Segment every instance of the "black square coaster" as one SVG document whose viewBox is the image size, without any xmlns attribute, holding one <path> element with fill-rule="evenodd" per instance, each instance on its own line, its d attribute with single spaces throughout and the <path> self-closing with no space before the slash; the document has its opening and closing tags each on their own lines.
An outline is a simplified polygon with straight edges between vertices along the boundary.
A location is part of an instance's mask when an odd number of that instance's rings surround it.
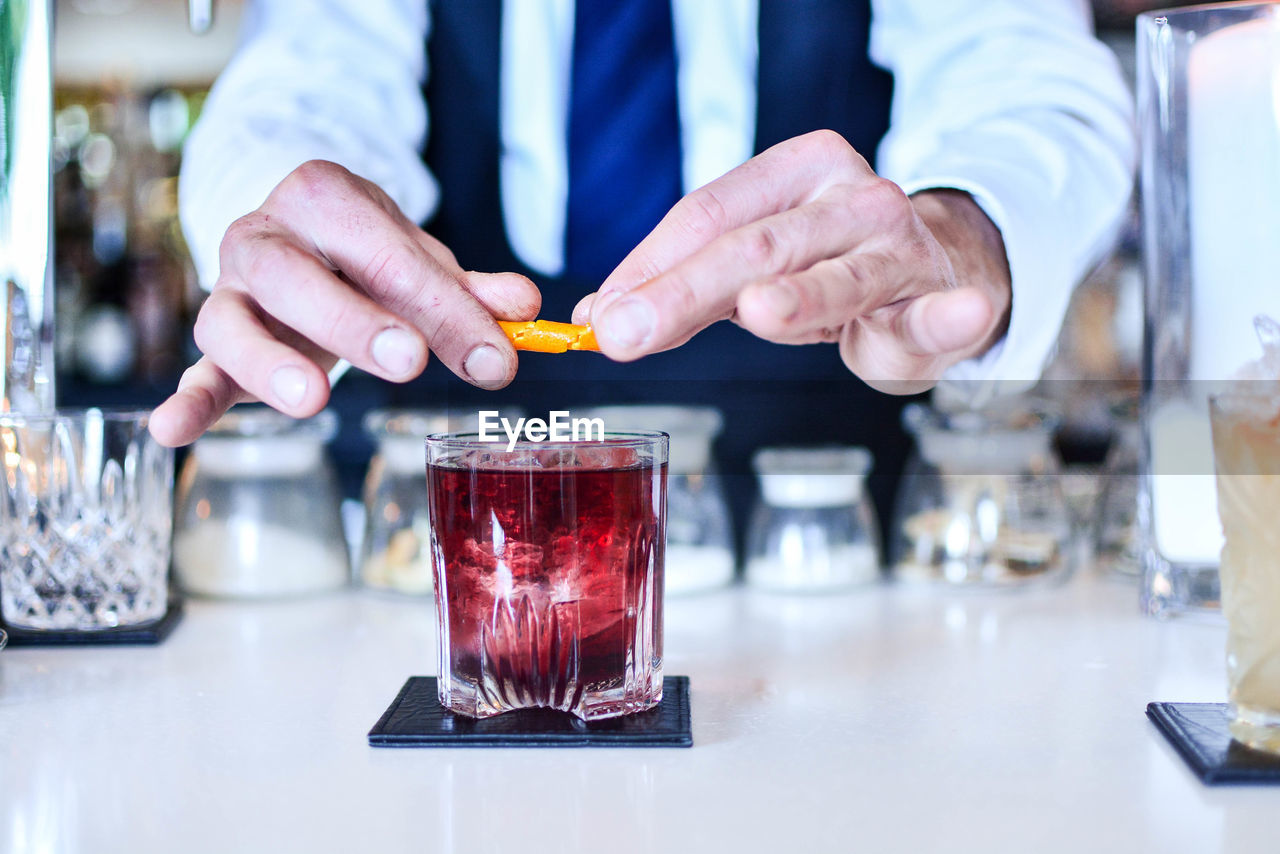
<svg viewBox="0 0 1280 854">
<path fill-rule="evenodd" d="M 411 677 L 368 735 L 370 745 L 376 747 L 692 747 L 688 676 L 668 676 L 663 679 L 663 701 L 654 709 L 636 714 L 587 722 L 566 713 L 547 709 L 526 709 L 479 720 L 453 714 L 439 705 L 436 677 Z"/>
<path fill-rule="evenodd" d="M 170 599 L 167 612 L 159 619 L 140 625 L 87 631 L 61 630 L 36 630 L 5 626 L 10 646 L 146 645 L 158 644 L 167 638 L 183 616 L 182 599 Z"/>
<path fill-rule="evenodd" d="M 1237 784 L 1280 784 L 1280 757 L 1254 750 L 1232 740 L 1227 727 L 1231 718 L 1227 703 L 1188 703 L 1154 702 L 1147 705 L 1147 715 L 1187 763 L 1202 782 L 1208 785 Z"/>
</svg>

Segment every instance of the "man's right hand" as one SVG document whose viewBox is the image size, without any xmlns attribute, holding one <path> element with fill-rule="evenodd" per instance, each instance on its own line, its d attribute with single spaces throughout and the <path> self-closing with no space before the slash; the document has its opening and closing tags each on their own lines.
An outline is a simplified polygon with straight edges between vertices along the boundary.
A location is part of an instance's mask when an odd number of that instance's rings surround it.
<svg viewBox="0 0 1280 854">
<path fill-rule="evenodd" d="M 257 399 L 293 417 L 308 417 L 322 410 L 329 398 L 327 371 L 340 358 L 387 380 L 404 382 L 420 374 L 431 350 L 461 378 L 483 388 L 496 389 L 509 384 L 517 369 L 517 355 L 495 320 L 528 320 L 537 316 L 541 296 L 531 281 L 515 273 L 487 274 L 463 271 L 449 249 L 409 221 L 381 189 L 333 163 L 311 160 L 282 180 L 259 209 L 232 223 L 220 247 L 220 275 L 196 320 L 195 339 L 204 356 L 184 374 L 175 393 L 152 413 L 151 432 L 163 445 L 176 446 L 193 441 L 235 403 Z"/>
</svg>

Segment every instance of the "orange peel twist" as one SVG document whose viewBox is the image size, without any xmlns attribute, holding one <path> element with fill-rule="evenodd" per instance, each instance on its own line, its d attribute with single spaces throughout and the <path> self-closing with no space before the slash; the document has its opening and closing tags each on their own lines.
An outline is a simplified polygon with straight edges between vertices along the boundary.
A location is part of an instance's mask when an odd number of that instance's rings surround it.
<svg viewBox="0 0 1280 854">
<path fill-rule="evenodd" d="M 552 353 L 562 353 L 571 350 L 600 351 L 593 331 L 589 325 L 580 325 L 543 320 L 521 322 L 498 321 L 499 325 L 517 350 Z"/>
</svg>

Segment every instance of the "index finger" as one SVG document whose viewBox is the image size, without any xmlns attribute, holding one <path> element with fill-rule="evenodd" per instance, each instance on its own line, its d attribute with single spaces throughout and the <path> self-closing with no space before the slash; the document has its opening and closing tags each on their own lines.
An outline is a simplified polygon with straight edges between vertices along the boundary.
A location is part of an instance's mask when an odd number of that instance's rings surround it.
<svg viewBox="0 0 1280 854">
<path fill-rule="evenodd" d="M 419 238 L 420 230 L 397 210 L 381 205 L 359 178 L 331 164 L 310 164 L 293 172 L 269 199 L 274 215 L 281 219 L 319 255 L 337 267 L 377 303 L 413 324 L 426 337 L 429 347 L 454 373 L 483 388 L 498 388 L 509 383 L 517 368 L 517 355 L 490 312 L 465 286 L 451 257 L 438 258 L 430 253 Z"/>
<path fill-rule="evenodd" d="M 869 166 L 840 135 L 832 131 L 817 131 L 779 143 L 680 200 L 645 239 L 613 271 L 599 289 L 601 303 L 611 300 L 604 295 L 629 290 L 662 273 L 722 235 L 751 222 L 785 211 L 818 197 L 836 180 L 848 180 L 850 172 L 873 175 Z"/>
<path fill-rule="evenodd" d="M 894 211 L 908 204 L 903 195 L 901 205 L 883 204 L 889 191 L 902 196 L 896 186 L 877 179 L 860 189 L 836 187 L 822 198 L 744 225 L 717 238 L 665 272 L 611 301 L 603 294 L 591 305 L 591 319 L 603 350 L 614 359 L 628 359 L 680 345 L 709 324 L 732 317 L 742 290 L 764 279 L 797 272 L 842 255 L 879 232 L 892 228 Z M 884 291 L 890 283 L 853 279 L 846 284 L 858 301 L 873 297 L 872 291 Z M 800 305 L 778 307 L 795 312 Z"/>
<path fill-rule="evenodd" d="M 176 392 L 159 405 L 151 414 L 148 424 L 150 432 L 162 446 L 175 447 L 192 443 L 219 419 L 232 405 L 250 399 L 247 394 L 206 355 L 184 372 Z"/>
</svg>

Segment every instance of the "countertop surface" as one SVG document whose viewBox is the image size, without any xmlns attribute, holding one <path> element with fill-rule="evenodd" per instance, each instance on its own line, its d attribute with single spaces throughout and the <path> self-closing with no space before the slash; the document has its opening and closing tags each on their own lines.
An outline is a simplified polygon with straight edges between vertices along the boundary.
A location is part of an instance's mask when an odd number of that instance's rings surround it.
<svg viewBox="0 0 1280 854">
<path fill-rule="evenodd" d="M 734 589 L 668 601 L 666 673 L 692 677 L 693 749 L 434 750 L 370 748 L 365 736 L 409 675 L 434 673 L 434 624 L 430 601 L 355 590 L 288 603 L 189 602 L 184 622 L 160 647 L 10 648 L 0 653 L 0 852 L 456 851 L 465 852 L 843 851 L 1196 851 L 1275 851 L 1280 788 L 1205 788 L 1193 778 L 1143 715 L 1150 700 L 1220 701 L 1224 698 L 1223 625 L 1202 621 L 1158 622 L 1138 616 L 1134 587 L 1084 573 L 1056 590 L 989 592 L 880 587 L 826 597 L 787 597 Z"/>
</svg>

